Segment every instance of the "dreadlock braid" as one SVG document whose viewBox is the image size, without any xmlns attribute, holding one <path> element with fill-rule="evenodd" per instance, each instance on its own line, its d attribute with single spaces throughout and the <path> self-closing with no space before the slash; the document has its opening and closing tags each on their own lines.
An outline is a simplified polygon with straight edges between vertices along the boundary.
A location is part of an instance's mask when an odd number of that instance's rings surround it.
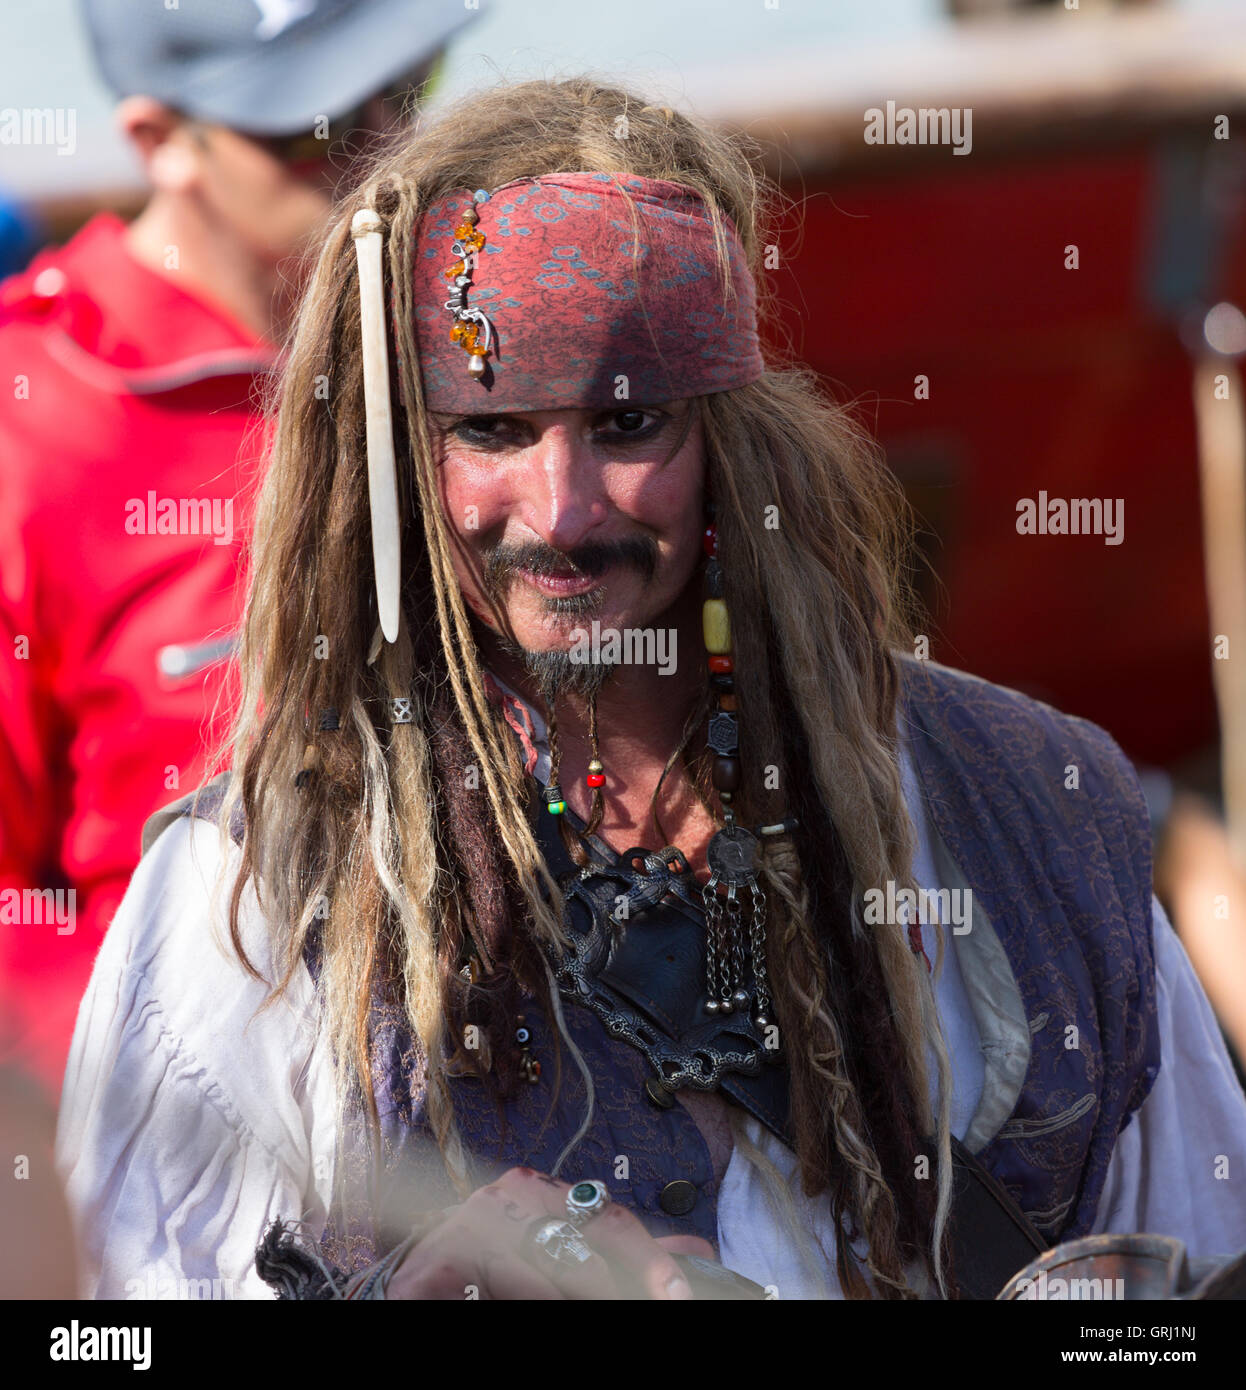
<svg viewBox="0 0 1246 1390">
<path fill-rule="evenodd" d="M 587 701 L 588 731 L 591 758 L 597 759 L 599 752 L 599 740 L 597 698 L 597 693 L 595 689 L 590 694 Z M 604 814 L 604 794 L 600 785 L 593 787 L 592 791 L 589 820 L 586 824 L 584 834 L 589 835 L 595 833 L 600 824 Z"/>
</svg>

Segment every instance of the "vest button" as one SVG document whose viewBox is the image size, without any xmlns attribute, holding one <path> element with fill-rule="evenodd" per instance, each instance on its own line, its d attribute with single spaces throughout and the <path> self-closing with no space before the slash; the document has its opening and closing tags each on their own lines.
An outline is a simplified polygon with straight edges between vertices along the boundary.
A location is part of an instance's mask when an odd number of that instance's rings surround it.
<svg viewBox="0 0 1246 1390">
<path fill-rule="evenodd" d="M 677 1102 L 674 1094 L 654 1078 L 650 1077 L 645 1080 L 644 1088 L 649 1098 L 654 1104 L 663 1109 L 672 1109 Z"/>
<path fill-rule="evenodd" d="M 698 1197 L 695 1185 L 688 1180 L 676 1180 L 667 1184 L 661 1191 L 658 1198 L 660 1207 L 669 1215 L 684 1216 L 691 1212 L 696 1204 Z"/>
</svg>

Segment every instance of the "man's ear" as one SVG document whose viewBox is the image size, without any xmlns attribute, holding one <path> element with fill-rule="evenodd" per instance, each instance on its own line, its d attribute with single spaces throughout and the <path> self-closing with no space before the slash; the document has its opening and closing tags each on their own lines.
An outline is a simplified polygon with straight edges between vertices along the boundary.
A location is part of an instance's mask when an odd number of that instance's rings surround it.
<svg viewBox="0 0 1246 1390">
<path fill-rule="evenodd" d="M 137 95 L 123 98 L 117 108 L 114 121 L 137 152 L 155 189 L 167 192 L 186 192 L 197 182 L 200 174 L 199 144 L 190 135 L 190 123 L 179 112 L 152 98 Z"/>
</svg>

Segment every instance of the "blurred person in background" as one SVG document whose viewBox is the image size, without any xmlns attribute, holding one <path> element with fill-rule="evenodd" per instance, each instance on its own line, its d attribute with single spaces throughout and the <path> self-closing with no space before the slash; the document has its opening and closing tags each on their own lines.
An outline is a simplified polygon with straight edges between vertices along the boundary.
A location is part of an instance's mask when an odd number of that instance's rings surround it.
<svg viewBox="0 0 1246 1390">
<path fill-rule="evenodd" d="M 0 189 L 0 276 L 12 274 L 23 268 L 37 247 L 37 230 L 24 210 L 4 191 Z"/>
<path fill-rule="evenodd" d="M 1170 915 L 1211 1002 L 1224 1033 L 1239 1081 L 1246 1081 L 1246 871 L 1236 858 L 1222 809 L 1214 801 L 1196 790 L 1169 782 L 1169 802 L 1157 840 L 1155 867 L 1156 892 L 1169 904 Z"/>
<path fill-rule="evenodd" d="M 63 248 L 40 254 L 25 272 L 0 285 L 0 354 L 6 401 L 0 419 L 0 688 L 0 1060 L 22 1065 L 57 1096 L 75 1016 L 96 952 L 138 858 L 141 826 L 155 808 L 201 779 L 226 657 L 239 616 L 238 559 L 247 526 L 244 492 L 262 448 L 259 399 L 296 294 L 295 258 L 331 210 L 334 184 L 350 162 L 341 153 L 400 123 L 413 87 L 423 92 L 450 37 L 473 13 L 443 0 L 232 0 L 207 7 L 134 6 L 122 0 L 84 0 L 83 13 L 95 59 L 120 103 L 116 118 L 141 160 L 153 193 L 130 225 L 102 211 Z"/>
</svg>

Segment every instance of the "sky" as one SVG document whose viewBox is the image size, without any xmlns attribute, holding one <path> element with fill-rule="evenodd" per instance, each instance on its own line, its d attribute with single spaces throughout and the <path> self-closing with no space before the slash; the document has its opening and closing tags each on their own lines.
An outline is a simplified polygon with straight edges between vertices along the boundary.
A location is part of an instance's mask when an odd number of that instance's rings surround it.
<svg viewBox="0 0 1246 1390">
<path fill-rule="evenodd" d="M 698 98 L 722 97 L 718 85 L 792 71 L 794 83 L 815 84 L 819 51 L 843 64 L 857 45 L 864 50 L 892 40 L 910 49 L 924 37 L 948 30 L 942 0 L 480 0 L 480 18 L 462 31 L 450 54 L 439 99 L 449 99 L 483 83 L 588 72 L 625 81 L 670 104 L 696 107 Z M 138 185 L 138 167 L 111 124 L 112 98 L 94 73 L 75 0 L 0 0 L 5 40 L 0 46 L 0 109 L 57 108 L 74 112 L 74 154 L 62 158 L 54 148 L 0 143 L 0 184 L 25 196 Z M 1212 10 L 1242 5 L 1243 0 L 1181 0 L 1179 8 Z M 221 0 L 163 0 L 187 7 Z M 129 0 L 136 6 L 162 3 L 158 0 Z M 405 0 L 416 14 L 421 0 Z"/>
</svg>

